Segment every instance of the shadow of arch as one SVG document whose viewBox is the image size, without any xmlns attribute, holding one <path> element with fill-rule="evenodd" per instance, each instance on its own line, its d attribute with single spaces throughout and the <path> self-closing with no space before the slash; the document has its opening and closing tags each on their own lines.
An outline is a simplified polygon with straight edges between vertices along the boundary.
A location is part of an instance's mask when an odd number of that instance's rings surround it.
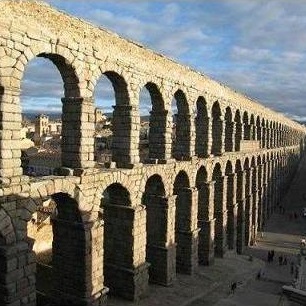
<svg viewBox="0 0 306 306">
<path fill-rule="evenodd" d="M 216 156 L 221 155 L 222 151 L 222 132 L 223 124 L 221 118 L 222 114 L 219 102 L 217 101 L 213 104 L 211 112 L 212 116 L 212 140 L 211 153 Z"/>
<path fill-rule="evenodd" d="M 146 162 L 146 158 L 149 158 L 149 160 L 159 160 L 157 159 L 165 160 L 166 156 L 166 140 L 167 118 L 167 111 L 165 111 L 164 99 L 163 98 L 159 88 L 156 84 L 152 82 L 147 82 L 143 88 L 146 88 L 149 94 L 151 101 L 151 109 L 149 119 L 148 142 L 148 153 L 144 156 L 147 157 L 140 160 Z"/>
<path fill-rule="evenodd" d="M 69 63 L 69 61 L 63 56 L 58 54 L 50 53 L 41 53 L 36 56 L 39 57 L 49 59 L 57 68 L 61 75 L 62 79 L 64 83 L 64 93 L 65 97 L 79 97 L 80 95 L 79 82 L 79 78 L 73 65 Z"/>
<path fill-rule="evenodd" d="M 105 189 L 101 202 L 101 211 L 104 224 L 104 243 L 103 247 L 104 251 L 104 283 L 109 289 L 109 294 L 122 297 L 130 300 L 134 300 L 134 288 L 132 287 L 127 288 L 126 280 L 129 280 L 133 284 L 133 275 L 132 270 L 134 266 L 133 256 L 134 242 L 133 238 L 135 210 L 131 206 L 130 192 L 119 183 L 113 183 Z"/>
<path fill-rule="evenodd" d="M 264 216 L 263 211 L 263 168 L 262 159 L 260 155 L 258 155 L 257 158 L 257 168 L 258 166 L 257 176 L 258 196 L 258 210 L 257 223 L 258 231 L 262 231 L 263 229 Z M 281 172 L 280 170 L 280 174 L 281 176 Z"/>
<path fill-rule="evenodd" d="M 46 303 L 50 300 L 52 303 L 67 304 L 75 302 L 75 300 L 82 300 L 86 293 L 94 290 L 87 284 L 92 284 L 89 275 L 91 275 L 92 265 L 91 261 L 87 260 L 87 255 L 88 249 L 87 244 L 90 241 L 86 237 L 86 231 L 85 226 L 82 220 L 82 212 L 79 210 L 77 201 L 68 194 L 60 192 L 53 194 L 49 197 L 56 205 L 53 212 L 49 212 L 51 219 L 51 223 L 53 236 L 51 248 L 51 261 L 46 264 L 42 259 L 38 249 L 37 260 L 37 283 L 36 287 L 38 295 L 37 296 L 39 303 Z M 45 243 L 46 236 L 41 237 L 37 230 L 37 236 L 33 238 L 35 242 L 43 238 Z M 37 208 L 40 212 L 43 206 Z M 43 250 L 44 253 L 49 250 Z M 41 232 L 45 235 L 45 231 Z"/>
<path fill-rule="evenodd" d="M 133 108 L 130 103 L 130 97 L 128 88 L 128 84 L 124 76 L 113 70 L 107 70 L 102 73 L 96 81 L 100 79 L 104 76 L 109 80 L 113 88 L 115 96 L 115 105 L 111 106 L 114 108 L 111 121 L 112 125 L 112 135 L 110 148 L 111 150 L 111 160 L 115 162 L 119 168 L 120 167 L 131 163 L 130 149 L 131 149 L 131 141 L 132 126 L 134 123 L 132 119 Z M 97 91 L 97 87 L 96 85 L 95 91 Z M 124 146 L 121 144 L 124 143 Z"/>
<path fill-rule="evenodd" d="M 190 262 L 190 257 L 185 251 L 185 250 L 190 242 L 185 234 L 190 231 L 191 214 L 192 194 L 190 188 L 190 183 L 188 175 L 185 171 L 181 170 L 177 175 L 174 182 L 173 194 L 176 195 L 175 227 L 175 242 L 177 243 L 176 254 L 176 271 L 179 273 L 190 274 L 190 270 L 191 266 L 189 260 Z"/>
<path fill-rule="evenodd" d="M 250 164 L 249 157 L 245 158 L 243 167 L 245 174 L 245 192 L 244 196 L 245 200 L 245 246 L 249 246 L 251 242 L 252 224 L 252 198 L 251 194 L 252 190 L 252 180 Z"/>
<path fill-rule="evenodd" d="M 236 190 L 236 201 L 238 205 L 237 216 L 237 223 L 236 244 L 236 249 L 238 254 L 242 254 L 244 250 L 244 240 L 245 234 L 244 236 L 245 220 L 244 216 L 245 212 L 245 205 L 244 198 L 245 200 L 244 190 L 245 184 L 244 180 L 245 178 L 241 163 L 242 162 L 238 159 L 235 164 L 235 172 L 237 177 Z"/>
<path fill-rule="evenodd" d="M 252 140 L 256 140 L 256 129 L 254 115 L 255 114 L 251 114 L 250 119 L 250 139 Z"/>
<path fill-rule="evenodd" d="M 235 198 L 236 190 L 234 190 L 235 186 L 235 182 L 236 178 L 233 174 L 233 169 L 232 162 L 227 160 L 225 172 L 226 188 L 226 199 L 227 217 L 226 228 L 227 246 L 230 250 L 235 248 L 236 237 L 237 215 L 237 210 Z"/>
<path fill-rule="evenodd" d="M 14 227 L 9 216 L 4 209 L 0 209 L 0 286 L 1 290 L 0 295 L 0 305 L 6 305 L 10 294 L 7 288 L 10 284 L 9 272 L 13 270 L 8 263 L 15 260 L 14 256 L 16 252 L 17 248 L 16 241 L 16 237 Z M 18 260 L 16 258 L 16 263 Z"/>
<path fill-rule="evenodd" d="M 0 209 L 0 245 L 8 245 L 16 242 L 16 237 L 14 227 L 10 217 L 6 212 L 4 209 Z"/>
<path fill-rule="evenodd" d="M 199 234 L 198 253 L 198 260 L 200 265 L 208 265 L 212 262 L 213 258 L 213 246 L 212 234 L 210 228 L 211 218 L 210 213 L 213 209 L 211 204 L 212 202 L 211 197 L 212 199 L 211 188 L 212 182 L 208 183 L 207 180 L 208 174 L 206 169 L 203 165 L 197 170 L 196 181 L 196 187 L 198 191 L 198 227 L 200 230 Z"/>
<path fill-rule="evenodd" d="M 209 134 L 208 136 L 209 126 L 209 119 L 207 109 L 207 105 L 206 101 L 204 97 L 200 96 L 197 100 L 196 105 L 196 110 L 197 112 L 195 120 L 196 135 L 195 144 L 195 152 L 197 156 L 201 158 L 209 156 L 208 155 L 208 140 Z"/>
<path fill-rule="evenodd" d="M 173 273 L 167 273 L 167 251 L 166 247 L 167 241 L 167 234 L 168 214 L 166 213 L 168 206 L 168 200 L 165 196 L 165 191 L 164 184 L 161 177 L 155 174 L 148 179 L 146 183 L 145 190 L 142 197 L 142 202 L 146 207 L 147 216 L 146 225 L 147 238 L 146 249 L 146 261 L 150 264 L 149 271 L 149 282 L 164 285 L 169 285 L 173 280 Z"/>
<path fill-rule="evenodd" d="M 233 150 L 234 145 L 233 140 L 233 132 L 234 134 L 233 124 L 232 111 L 230 107 L 227 107 L 226 110 L 224 118 L 225 124 L 225 131 L 224 144 L 224 148 L 225 152 L 232 152 Z"/>
<path fill-rule="evenodd" d="M 235 135 L 234 150 L 236 151 L 240 151 L 240 147 L 242 138 L 242 134 L 243 130 L 242 131 L 243 126 L 242 125 L 240 112 L 238 109 L 235 114 L 234 120 L 235 124 Z"/>
<path fill-rule="evenodd" d="M 90 270 L 91 262 L 86 262 L 86 256 L 82 253 L 87 251 L 84 227 L 81 221 L 80 213 L 77 208 L 77 202 L 68 195 L 63 193 L 58 194 L 52 194 L 58 207 L 58 213 L 53 216 L 52 220 L 53 232 L 54 236 L 53 243 L 53 274 L 49 267 L 49 277 L 47 278 L 48 294 L 48 299 L 59 301 L 59 304 L 64 305 L 70 304 L 77 299 L 83 299 L 86 294 L 86 290 L 93 291 L 90 285 L 92 280 L 85 276 Z M 0 280 L 1 288 L 8 288 L 15 282 L 23 282 L 23 288 L 16 288 L 18 294 L 11 294 L 11 292 L 7 292 L 11 303 L 19 303 L 21 298 L 28 296 L 30 303 L 35 304 L 36 298 L 36 294 L 35 290 L 42 284 L 37 276 L 38 282 L 36 282 L 36 257 L 33 251 L 33 238 L 28 236 L 27 226 L 32 217 L 33 213 L 37 211 L 36 203 L 41 201 L 41 199 L 20 197 L 12 194 L 12 198 L 7 197 L 8 202 L 14 201 L 19 205 L 17 210 L 21 215 L 13 219 L 19 224 L 15 226 L 18 231 L 18 238 L 12 235 L 14 224 L 2 220 L 8 220 L 0 209 L 0 228 L 6 224 L 5 229 L 6 235 L 1 234 L 0 253 Z M 0 305 L 7 305 L 8 300 L 1 301 L 7 294 L 0 294 Z M 10 266 L 11 261 L 16 261 L 18 266 Z M 24 271 L 24 274 L 20 275 L 19 271 Z M 85 261 L 88 269 L 84 268 Z M 2 247 L 6 248 L 4 253 Z M 4 241 L 3 237 L 8 237 Z"/>
<path fill-rule="evenodd" d="M 82 223 L 82 216 L 80 211 L 78 207 L 78 204 L 75 199 L 74 199 L 68 194 L 61 192 L 57 193 L 56 193 L 51 196 L 52 200 L 56 203 L 56 211 L 54 216 L 58 219 L 75 222 Z"/>
<path fill-rule="evenodd" d="M 114 71 L 105 71 L 103 74 L 110 80 L 113 87 L 115 93 L 116 105 L 128 105 L 130 104 L 130 100 L 127 83 L 123 76 Z"/>
<path fill-rule="evenodd" d="M 174 97 L 176 104 L 178 113 L 175 117 L 175 132 L 173 132 L 172 156 L 177 160 L 182 160 L 190 158 L 190 124 L 191 126 L 190 117 L 190 112 L 187 99 L 185 93 L 180 89 L 175 92 Z"/>
<path fill-rule="evenodd" d="M 214 207 L 215 229 L 215 236 L 214 240 L 215 250 L 215 257 L 223 257 L 224 251 L 224 244 L 225 240 L 224 233 L 224 218 L 223 213 L 224 209 L 223 196 L 224 191 L 223 184 L 224 177 L 222 175 L 221 165 L 217 162 L 213 170 L 212 178 L 215 182 L 214 195 Z"/>
<path fill-rule="evenodd" d="M 21 66 L 28 65 L 33 59 L 38 58 L 42 58 L 50 60 L 58 70 L 61 76 L 63 82 L 64 98 L 73 98 L 81 96 L 79 82 L 80 84 L 80 79 L 75 67 L 73 65 L 64 55 L 59 54 L 55 52 L 46 52 L 42 51 L 34 55 L 28 60 L 26 64 L 23 63 L 21 59 L 17 59 L 17 63 L 21 63 Z M 20 82 L 22 82 L 24 72 L 19 72 L 21 75 Z M 19 83 L 19 88 L 21 88 L 20 85 Z"/>
<path fill-rule="evenodd" d="M 249 121 L 249 116 L 246 110 L 243 114 L 243 137 L 244 135 L 243 139 L 246 140 L 250 140 L 251 138 L 251 133 Z"/>
<path fill-rule="evenodd" d="M 251 179 L 250 193 L 251 197 L 250 206 L 251 221 L 250 234 L 250 242 L 253 246 L 254 242 L 255 244 L 257 232 L 258 226 L 258 194 L 257 189 L 258 191 L 258 184 L 257 186 L 258 180 L 258 169 L 256 164 L 256 160 L 254 156 L 252 156 L 251 161 L 251 166 L 250 181 Z"/>
<path fill-rule="evenodd" d="M 256 119 L 256 139 L 259 143 L 259 148 L 262 148 L 262 134 L 261 123 L 260 118 L 257 114 Z"/>
<path fill-rule="evenodd" d="M 267 135 L 266 122 L 264 118 L 262 118 L 261 123 L 262 134 L 261 137 L 261 148 L 267 148 Z"/>
</svg>

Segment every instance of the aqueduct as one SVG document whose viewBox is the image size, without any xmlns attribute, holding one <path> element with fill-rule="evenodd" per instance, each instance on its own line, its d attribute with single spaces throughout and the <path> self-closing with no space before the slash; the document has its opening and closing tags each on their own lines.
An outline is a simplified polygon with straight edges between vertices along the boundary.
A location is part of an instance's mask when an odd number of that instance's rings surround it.
<svg viewBox="0 0 306 306">
<path fill-rule="evenodd" d="M 0 305 L 36 305 L 35 255 L 32 249 L 33 241 L 27 237 L 27 223 L 42 201 L 51 197 L 57 203 L 57 214 L 53 219 L 53 289 L 55 300 L 61 305 L 101 305 L 105 300 L 108 292 L 129 299 L 139 299 L 149 288 L 149 282 L 167 286 L 173 282 L 177 273 L 191 274 L 198 265 L 211 265 L 216 257 L 221 257 L 230 250 L 240 253 L 256 239 L 256 235 L 273 212 L 294 174 L 304 150 L 305 127 L 261 105 L 225 86 L 137 44 L 60 12 L 45 4 L 28 1 L 5 1 L 0 1 L 0 122 L 1 126 L 0 171 Z M 65 90 L 62 100 L 62 175 L 34 178 L 23 175 L 21 164 L 21 113 L 20 86 L 26 65 L 37 56 L 47 58 L 59 69 Z M 93 93 L 97 82 L 103 74 L 113 83 L 116 99 L 113 115 L 113 167 L 108 169 L 96 168 L 93 153 L 94 111 Z M 140 118 L 138 106 L 139 92 L 145 86 L 150 93 L 152 106 L 150 115 L 149 158 L 144 164 L 139 162 L 139 132 Z M 175 139 L 172 138 L 172 122 L 171 101 L 175 97 L 178 113 Z"/>
</svg>

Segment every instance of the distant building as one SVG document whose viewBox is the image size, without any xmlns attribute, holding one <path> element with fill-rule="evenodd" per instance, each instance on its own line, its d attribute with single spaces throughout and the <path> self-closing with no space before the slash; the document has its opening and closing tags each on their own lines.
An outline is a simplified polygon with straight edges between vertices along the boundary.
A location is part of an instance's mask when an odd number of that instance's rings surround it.
<svg viewBox="0 0 306 306">
<path fill-rule="evenodd" d="M 35 122 L 35 134 L 39 137 L 41 137 L 49 132 L 49 118 L 47 115 L 41 114 L 37 116 L 36 115 Z"/>
<path fill-rule="evenodd" d="M 59 121 L 55 122 L 49 122 L 48 129 L 48 133 L 52 135 L 57 135 L 61 134 L 62 130 L 62 123 Z"/>
<path fill-rule="evenodd" d="M 109 162 L 111 161 L 111 157 L 112 135 L 112 131 L 109 129 L 103 129 L 99 132 L 101 133 L 96 133 L 95 138 L 95 146 L 94 148 L 95 160 L 100 163 Z"/>
<path fill-rule="evenodd" d="M 107 121 L 107 117 L 100 108 L 96 108 L 95 111 L 95 124 L 103 122 L 101 123 L 103 123 Z"/>
<path fill-rule="evenodd" d="M 43 114 L 41 114 L 35 117 L 35 124 L 34 141 L 37 145 L 42 143 L 42 142 L 47 140 L 51 138 L 55 135 L 60 135 L 62 130 L 62 122 L 60 121 L 50 122 L 48 116 Z"/>
</svg>

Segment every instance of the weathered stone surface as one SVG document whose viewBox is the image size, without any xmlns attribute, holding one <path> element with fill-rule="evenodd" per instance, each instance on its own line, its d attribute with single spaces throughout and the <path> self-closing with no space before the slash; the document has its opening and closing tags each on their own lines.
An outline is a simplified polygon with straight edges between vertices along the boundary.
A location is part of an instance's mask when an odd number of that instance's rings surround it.
<svg viewBox="0 0 306 306">
<path fill-rule="evenodd" d="M 0 6 L 0 200 L 0 305 L 36 305 L 36 267 L 32 241 L 27 236 L 27 224 L 39 206 L 47 199 L 53 198 L 58 208 L 53 219 L 54 291 L 55 303 L 75 305 L 103 305 L 109 288 L 111 293 L 135 300 L 146 294 L 149 281 L 167 286 L 173 283 L 177 273 L 192 273 L 197 264 L 212 264 L 215 256 L 223 256 L 229 248 L 242 253 L 245 246 L 254 241 L 257 232 L 273 212 L 278 201 L 288 186 L 305 148 L 305 127 L 198 73 L 134 43 L 60 12 L 47 5 L 33 1 L 16 1 L 2 0 Z M 39 55 L 48 58 L 61 70 L 64 84 L 62 166 L 54 176 L 34 180 L 22 175 L 20 130 L 21 120 L 20 85 L 28 61 Z M 93 94 L 98 80 L 104 72 L 114 86 L 116 98 L 113 116 L 113 158 L 107 169 L 94 168 L 93 142 L 94 126 L 94 103 Z M 148 164 L 140 164 L 139 141 L 140 121 L 138 107 L 139 92 L 144 85 L 150 91 L 153 106 L 150 118 L 149 149 Z M 179 103 L 175 135 L 173 131 L 173 119 L 170 105 L 174 96 Z"/>
</svg>

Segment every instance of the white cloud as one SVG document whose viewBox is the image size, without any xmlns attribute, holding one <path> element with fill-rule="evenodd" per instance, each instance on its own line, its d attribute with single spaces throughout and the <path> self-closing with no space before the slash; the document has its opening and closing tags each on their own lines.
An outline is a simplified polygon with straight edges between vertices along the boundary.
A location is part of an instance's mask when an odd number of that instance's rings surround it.
<svg viewBox="0 0 306 306">
<path fill-rule="evenodd" d="M 176 3 L 168 3 L 170 4 L 166 4 L 160 17 L 161 17 L 161 21 L 165 23 L 166 24 L 171 24 L 175 22 L 179 17 L 180 11 L 180 6 Z"/>
<path fill-rule="evenodd" d="M 101 25 L 106 28 L 110 28 L 115 31 L 131 39 L 135 40 L 140 41 L 144 39 L 146 35 L 146 30 L 149 30 L 147 25 L 143 24 L 140 20 L 130 16 L 126 17 L 117 16 L 111 12 L 99 9 L 94 9 L 96 10 L 91 11 L 90 15 L 91 17 L 91 21 Z"/>
</svg>

